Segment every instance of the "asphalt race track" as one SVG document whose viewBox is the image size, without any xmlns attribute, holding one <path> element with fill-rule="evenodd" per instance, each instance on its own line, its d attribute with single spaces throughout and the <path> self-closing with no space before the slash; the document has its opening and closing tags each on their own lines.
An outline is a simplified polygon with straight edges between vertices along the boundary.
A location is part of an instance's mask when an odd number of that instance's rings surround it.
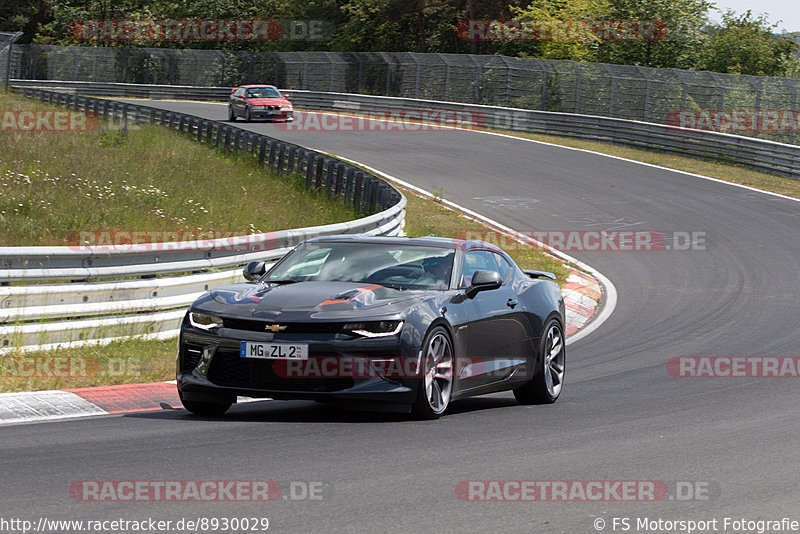
<svg viewBox="0 0 800 534">
<path fill-rule="evenodd" d="M 518 230 L 652 230 L 667 235 L 666 247 L 656 252 L 568 252 L 611 278 L 619 294 L 615 313 L 596 332 L 569 346 L 565 392 L 554 406 L 517 406 L 510 392 L 459 402 L 438 422 L 415 422 L 392 416 L 337 411 L 315 403 L 268 401 L 235 406 L 224 419 L 203 419 L 179 410 L 5 427 L 0 435 L 0 470 L 5 489 L 0 500 L 0 516 L 63 519 L 269 517 L 271 532 L 491 532 L 592 533 L 604 519 L 604 532 L 614 532 L 614 518 L 628 518 L 635 533 L 637 520 L 718 520 L 716 532 L 724 532 L 722 519 L 800 519 L 800 427 L 798 378 L 674 378 L 667 373 L 667 360 L 679 356 L 800 356 L 800 266 L 800 202 L 696 177 L 589 153 L 503 137 L 463 131 L 290 131 L 272 124 L 238 122 L 242 127 L 355 160 L 430 191 L 443 187 L 444 197 Z M 261 480 L 323 482 L 322 500 L 282 500 L 272 503 L 78 502 L 69 496 L 70 483 L 83 480 Z M 456 485 L 462 480 L 663 481 L 670 489 L 680 480 L 701 491 L 700 499 L 667 498 L 653 502 L 465 502 L 456 497 Z M 149 104 L 222 121 L 227 112 L 221 104 L 157 102 Z M 685 234 L 700 233 L 693 250 L 680 250 Z"/>
</svg>

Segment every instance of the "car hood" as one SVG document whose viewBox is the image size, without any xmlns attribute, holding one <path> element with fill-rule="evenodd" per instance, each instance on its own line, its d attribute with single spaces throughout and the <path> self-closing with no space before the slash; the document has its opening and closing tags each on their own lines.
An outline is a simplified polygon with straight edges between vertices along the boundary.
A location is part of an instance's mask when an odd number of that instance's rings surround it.
<svg viewBox="0 0 800 534">
<path fill-rule="evenodd" d="M 288 100 L 281 98 L 248 98 L 246 103 L 253 105 L 279 105 L 283 106 L 292 104 Z"/>
<path fill-rule="evenodd" d="M 382 316 L 400 313 L 415 301 L 426 295 L 425 292 L 399 290 L 366 283 L 342 282 L 300 282 L 287 285 L 245 283 L 223 286 L 212 291 L 194 303 L 193 308 L 215 314 L 234 317 L 274 319 L 279 316 L 285 321 L 300 321 L 310 319 L 339 319 L 351 317 Z"/>
</svg>

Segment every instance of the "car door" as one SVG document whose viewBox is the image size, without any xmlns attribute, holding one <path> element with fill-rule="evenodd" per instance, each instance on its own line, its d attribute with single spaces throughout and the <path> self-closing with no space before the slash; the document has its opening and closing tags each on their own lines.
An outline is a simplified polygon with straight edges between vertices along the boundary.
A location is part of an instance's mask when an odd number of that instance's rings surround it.
<svg viewBox="0 0 800 534">
<path fill-rule="evenodd" d="M 466 289 L 474 272 L 478 270 L 489 270 L 498 272 L 505 281 L 500 288 L 478 292 L 468 302 L 471 319 L 467 326 L 467 356 L 457 367 L 462 389 L 484 386 L 505 380 L 517 368 L 524 364 L 527 357 L 526 348 L 527 330 L 522 319 L 521 307 L 509 281 L 511 274 L 511 267 L 502 257 L 490 250 L 475 250 L 465 253 L 462 271 L 462 284 Z"/>
<path fill-rule="evenodd" d="M 234 91 L 231 100 L 231 104 L 236 111 L 237 115 L 242 115 L 243 117 L 245 106 L 246 101 L 244 96 L 245 92 L 245 88 L 239 88 Z"/>
</svg>

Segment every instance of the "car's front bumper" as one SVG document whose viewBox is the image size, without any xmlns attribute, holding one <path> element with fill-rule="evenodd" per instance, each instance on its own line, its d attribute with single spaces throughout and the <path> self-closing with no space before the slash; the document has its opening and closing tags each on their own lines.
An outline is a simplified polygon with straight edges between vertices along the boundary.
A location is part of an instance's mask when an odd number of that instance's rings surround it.
<svg viewBox="0 0 800 534">
<path fill-rule="evenodd" d="M 236 396 L 259 398 L 343 401 L 369 404 L 370 409 L 384 409 L 392 411 L 403 411 L 415 401 L 417 380 L 413 376 L 384 373 L 386 366 L 376 368 L 373 362 L 396 358 L 410 358 L 402 355 L 396 338 L 360 340 L 356 341 L 338 340 L 320 335 L 288 339 L 271 339 L 267 340 L 309 344 L 309 361 L 323 362 L 311 370 L 322 369 L 322 372 L 294 374 L 276 366 L 276 360 L 242 358 L 239 354 L 241 341 L 265 341 L 265 334 L 227 329 L 223 336 L 206 333 L 190 327 L 184 327 L 181 334 L 177 366 L 177 384 L 182 396 L 188 400 L 211 400 L 215 398 L 235 401 Z M 347 365 L 337 366 L 336 362 L 341 360 Z"/>
<path fill-rule="evenodd" d="M 250 110 L 250 115 L 251 119 L 256 119 L 279 120 L 289 121 L 293 120 L 293 111 L 269 110 L 259 110 L 252 108 Z"/>
</svg>

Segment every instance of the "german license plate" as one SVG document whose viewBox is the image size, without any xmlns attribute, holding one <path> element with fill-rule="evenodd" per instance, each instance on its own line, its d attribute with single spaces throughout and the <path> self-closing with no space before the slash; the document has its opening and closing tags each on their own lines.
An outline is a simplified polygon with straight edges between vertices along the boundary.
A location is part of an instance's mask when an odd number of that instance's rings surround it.
<svg viewBox="0 0 800 534">
<path fill-rule="evenodd" d="M 308 360 L 308 344 L 267 343 L 257 342 L 248 342 L 242 341 L 240 344 L 240 357 L 245 358 L 299 360 Z"/>
</svg>

